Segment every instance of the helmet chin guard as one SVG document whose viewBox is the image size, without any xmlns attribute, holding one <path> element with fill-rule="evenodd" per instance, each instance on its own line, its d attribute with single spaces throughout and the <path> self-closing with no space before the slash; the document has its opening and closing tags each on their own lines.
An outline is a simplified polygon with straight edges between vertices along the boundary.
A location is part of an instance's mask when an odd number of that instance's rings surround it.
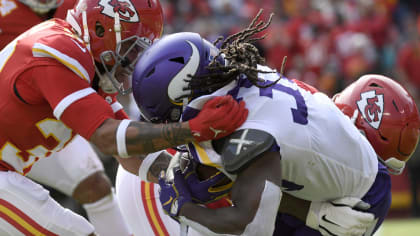
<svg viewBox="0 0 420 236">
<path fill-rule="evenodd" d="M 397 175 L 401 174 L 405 167 L 405 164 L 406 162 L 396 159 L 398 158 L 392 157 L 390 158 L 385 161 L 380 157 L 378 157 L 381 162 L 386 166 L 388 167 L 388 169 L 392 174 Z"/>
<path fill-rule="evenodd" d="M 116 52 L 112 51 L 104 51 L 100 56 L 101 64 L 105 72 L 102 76 L 107 78 L 112 84 L 117 92 L 122 95 L 126 95 L 132 92 L 131 83 L 131 75 L 134 70 L 134 66 L 144 50 L 151 46 L 151 42 L 146 38 L 140 38 L 137 36 L 132 36 L 117 43 L 117 47 Z"/>
</svg>

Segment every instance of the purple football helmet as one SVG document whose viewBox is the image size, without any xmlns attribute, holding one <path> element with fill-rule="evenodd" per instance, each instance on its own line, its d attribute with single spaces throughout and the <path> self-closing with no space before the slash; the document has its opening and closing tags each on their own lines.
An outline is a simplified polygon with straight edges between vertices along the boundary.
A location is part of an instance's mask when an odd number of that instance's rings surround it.
<svg viewBox="0 0 420 236">
<path fill-rule="evenodd" d="M 210 73 L 206 68 L 214 57 L 218 55 L 219 50 L 212 44 L 196 33 L 186 32 L 181 32 L 165 36 L 155 43 L 143 53 L 135 67 L 132 80 L 133 96 L 144 118 L 149 121 L 154 122 L 176 122 L 180 119 L 184 102 L 199 96 L 203 95 L 204 92 L 192 91 L 189 86 L 190 76 L 204 75 Z M 218 61 L 224 65 L 224 60 L 220 55 Z"/>
</svg>

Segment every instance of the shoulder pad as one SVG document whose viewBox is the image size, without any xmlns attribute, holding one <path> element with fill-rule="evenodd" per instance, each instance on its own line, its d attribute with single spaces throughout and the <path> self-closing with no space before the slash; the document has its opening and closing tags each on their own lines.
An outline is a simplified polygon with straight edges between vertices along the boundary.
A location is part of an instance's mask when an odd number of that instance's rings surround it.
<svg viewBox="0 0 420 236">
<path fill-rule="evenodd" d="M 216 152 L 221 156 L 223 161 L 223 165 L 226 171 L 231 174 L 235 174 L 238 172 L 254 160 L 262 153 L 270 149 L 274 145 L 277 147 L 274 137 L 270 134 L 264 131 L 255 129 L 246 129 L 242 130 L 238 130 L 228 136 L 221 139 L 215 140 L 212 141 L 213 147 Z"/>
<path fill-rule="evenodd" d="M 32 56 L 39 58 L 50 58 L 54 59 L 71 70 L 81 78 L 85 80 L 89 83 L 91 83 L 91 79 L 95 73 L 94 61 L 86 44 L 79 38 L 67 27 L 58 19 L 47 21 L 37 26 L 39 28 L 38 32 L 46 32 L 45 35 L 38 33 L 33 34 L 38 38 L 34 43 L 32 47 Z"/>
</svg>

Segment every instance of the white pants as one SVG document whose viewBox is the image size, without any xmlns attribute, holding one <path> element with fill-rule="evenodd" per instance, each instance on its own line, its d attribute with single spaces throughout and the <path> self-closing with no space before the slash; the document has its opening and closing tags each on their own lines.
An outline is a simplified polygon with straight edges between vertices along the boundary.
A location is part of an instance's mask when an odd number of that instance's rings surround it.
<svg viewBox="0 0 420 236">
<path fill-rule="evenodd" d="M 23 176 L 15 172 L 9 171 L 0 171 L 0 235 L 58 235 L 63 236 L 84 235 L 88 235 L 94 232 L 94 227 L 84 218 L 64 208 L 56 202 L 42 186 Z"/>
<path fill-rule="evenodd" d="M 128 172 L 119 166 L 116 179 L 116 193 L 119 204 L 125 220 L 134 236 L 151 235 L 158 235 L 156 236 L 167 235 L 176 236 L 180 235 L 180 225 L 174 220 L 163 212 L 159 198 L 159 185 L 142 181 L 141 181 L 139 177 Z M 201 235 L 190 227 L 188 231 L 188 236 Z"/>
<path fill-rule="evenodd" d="M 53 154 L 47 158 L 43 158 L 36 162 L 27 176 L 32 179 L 40 183 L 48 186 L 60 191 L 68 196 L 72 196 L 74 190 L 78 185 L 82 181 L 89 176 L 98 171 L 103 171 L 104 169 L 103 165 L 98 156 L 89 143 L 85 139 L 78 135 L 73 138 L 73 139 L 64 149 L 59 152 Z"/>
</svg>

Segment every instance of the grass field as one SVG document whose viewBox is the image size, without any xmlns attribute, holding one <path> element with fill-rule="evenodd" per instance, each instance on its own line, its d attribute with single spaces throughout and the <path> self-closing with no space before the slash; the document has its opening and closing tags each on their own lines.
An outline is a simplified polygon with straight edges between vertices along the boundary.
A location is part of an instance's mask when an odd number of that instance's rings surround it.
<svg viewBox="0 0 420 236">
<path fill-rule="evenodd" d="M 409 219 L 399 220 L 395 219 L 389 220 L 385 220 L 380 229 L 376 232 L 374 236 L 420 236 L 420 219 L 416 218 L 418 219 Z"/>
</svg>

